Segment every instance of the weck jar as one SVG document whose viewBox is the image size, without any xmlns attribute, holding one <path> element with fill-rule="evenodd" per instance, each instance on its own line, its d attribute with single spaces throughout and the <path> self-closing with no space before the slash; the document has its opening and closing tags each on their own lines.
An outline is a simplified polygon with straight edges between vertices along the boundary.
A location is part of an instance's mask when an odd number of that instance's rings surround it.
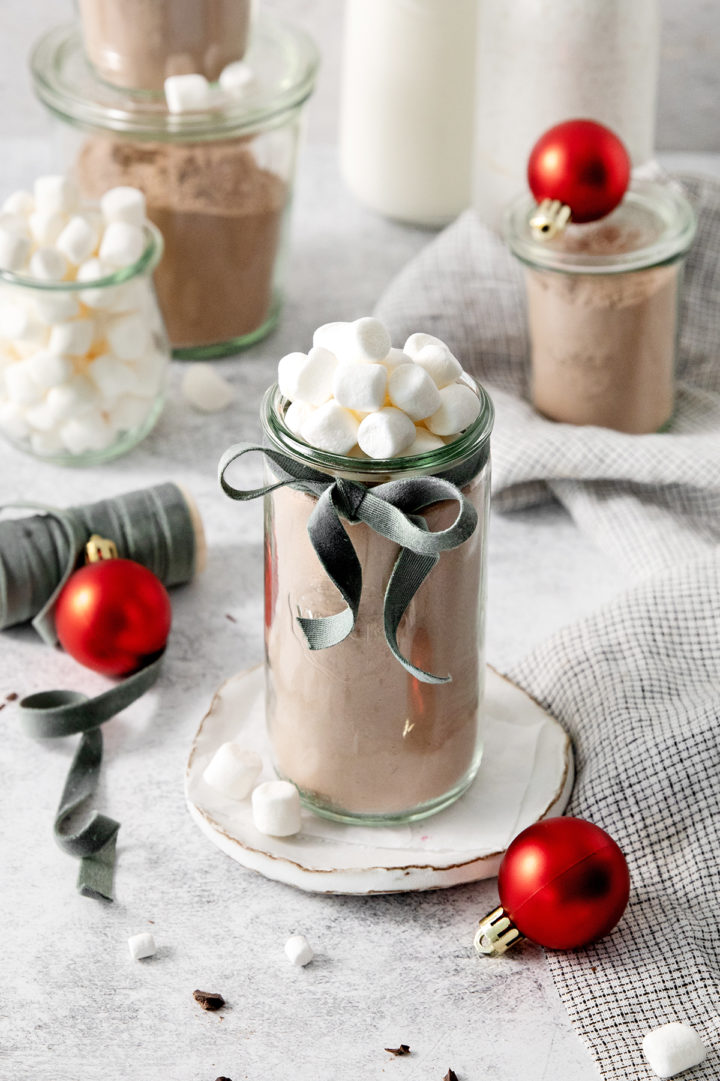
<svg viewBox="0 0 720 1081">
<path fill-rule="evenodd" d="M 102 82 L 89 65 L 77 25 L 61 26 L 42 37 L 31 59 L 35 91 L 42 102 L 60 121 L 61 144 L 67 172 L 73 173 L 85 198 L 95 199 L 114 186 L 137 187 L 145 193 L 148 216 L 165 237 L 165 255 L 155 277 L 158 298 L 175 356 L 184 359 L 208 359 L 237 352 L 264 337 L 276 323 L 282 302 L 282 288 L 292 192 L 303 107 L 313 90 L 318 60 L 316 47 L 304 33 L 268 15 L 258 18 L 245 61 L 254 79 L 241 96 L 219 95 L 211 108 L 179 113 L 170 112 L 163 98 L 129 93 Z"/>
<path fill-rule="evenodd" d="M 450 681 L 432 683 L 416 677 L 389 649 L 385 623 L 392 620 L 394 586 L 406 591 L 413 572 L 405 564 L 391 580 L 401 546 L 374 529 L 363 515 L 341 521 L 359 564 L 362 582 L 356 621 L 347 638 L 327 648 L 311 649 L 297 619 L 328 616 L 342 609 L 342 599 L 320 562 L 308 533 L 308 521 L 318 503 L 318 495 L 285 483 L 265 495 L 265 615 L 267 724 L 276 772 L 297 786 L 303 802 L 316 813 L 342 821 L 374 824 L 418 819 L 442 809 L 460 796 L 475 778 L 482 751 L 483 713 L 486 534 L 490 486 L 490 436 L 494 411 L 486 392 L 467 376 L 462 377 L 482 403 L 477 420 L 446 446 L 417 456 L 374 460 L 335 455 L 311 447 L 291 431 L 283 419 L 287 404 L 275 386 L 266 394 L 261 412 L 266 448 L 294 462 L 292 471 L 310 468 L 331 484 L 350 483 L 351 500 L 363 499 L 365 493 L 393 492 L 388 497 L 412 514 L 410 495 L 379 486 L 431 477 L 449 480 L 477 514 L 477 525 L 462 543 L 442 551 L 407 607 L 397 629 L 397 648 L 415 669 Z M 458 503 L 445 495 L 417 510 L 429 531 L 449 530 L 458 515 Z M 281 473 L 271 459 L 265 483 L 276 486 Z"/>
<path fill-rule="evenodd" d="M 551 240 L 540 239 L 530 225 L 537 208 L 530 195 L 514 201 L 506 217 L 506 237 L 514 254 L 524 266 L 530 340 L 530 392 L 535 408 L 551 420 L 578 425 L 594 425 L 634 434 L 657 432 L 669 423 L 674 409 L 678 316 L 683 260 L 693 240 L 696 225 L 694 212 L 677 183 L 633 182 L 620 205 L 610 214 L 595 222 L 569 225 Z"/>
</svg>

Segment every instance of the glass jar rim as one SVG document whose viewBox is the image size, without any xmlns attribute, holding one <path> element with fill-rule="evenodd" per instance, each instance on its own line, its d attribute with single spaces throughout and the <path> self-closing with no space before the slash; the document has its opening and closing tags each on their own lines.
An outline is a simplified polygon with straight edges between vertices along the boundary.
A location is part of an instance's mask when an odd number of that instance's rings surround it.
<svg viewBox="0 0 720 1081">
<path fill-rule="evenodd" d="M 261 407 L 261 424 L 266 437 L 281 451 L 302 464 L 312 466 L 323 472 L 353 480 L 379 483 L 391 476 L 420 476 L 442 472 L 462 463 L 482 449 L 490 438 L 494 420 L 494 407 L 491 399 L 484 387 L 465 372 L 460 380 L 476 393 L 481 403 L 481 410 L 476 420 L 455 439 L 441 448 L 416 455 L 385 459 L 355 458 L 323 451 L 305 442 L 285 425 L 282 409 L 287 400 L 281 394 L 277 384 L 270 385 L 264 396 Z"/>
<path fill-rule="evenodd" d="M 134 263 L 98 278 L 85 281 L 44 281 L 0 268 L 0 283 L 31 289 L 47 293 L 67 293 L 121 285 L 139 276 L 152 274 L 161 259 L 164 249 L 164 241 L 161 233 L 154 224 L 147 221 L 143 227 L 146 238 L 145 248 L 140 256 Z"/>
<path fill-rule="evenodd" d="M 534 268 L 571 273 L 594 274 L 611 274 L 642 270 L 674 262 L 686 254 L 694 238 L 697 224 L 694 210 L 676 182 L 660 183 L 655 181 L 633 180 L 620 206 L 602 221 L 611 221 L 614 215 L 637 212 L 652 213 L 661 227 L 660 235 L 651 242 L 630 251 L 612 254 L 592 254 L 585 252 L 568 252 L 553 247 L 552 242 L 537 239 L 530 227 L 529 220 L 538 207 L 532 195 L 524 194 L 511 203 L 504 214 L 504 235 L 514 255 L 522 262 Z M 576 229 L 584 228 L 577 224 Z"/>
<path fill-rule="evenodd" d="M 276 123 L 303 104 L 313 91 L 319 62 L 319 52 L 314 42 L 304 31 L 281 19 L 263 13 L 257 17 L 245 61 L 254 70 L 264 72 L 255 90 L 242 99 L 226 101 L 214 109 L 176 114 L 168 112 L 162 93 L 121 89 L 103 81 L 95 74 L 86 56 L 79 25 L 75 23 L 59 25 L 41 37 L 31 54 L 30 63 L 35 92 L 40 101 L 52 112 L 64 120 L 86 129 L 101 132 L 107 131 L 163 141 L 190 142 L 248 134 Z"/>
</svg>

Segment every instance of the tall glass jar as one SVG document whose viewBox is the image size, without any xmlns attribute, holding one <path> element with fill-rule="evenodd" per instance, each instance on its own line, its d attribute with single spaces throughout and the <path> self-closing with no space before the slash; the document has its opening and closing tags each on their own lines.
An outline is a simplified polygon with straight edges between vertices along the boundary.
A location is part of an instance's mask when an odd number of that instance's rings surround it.
<svg viewBox="0 0 720 1081">
<path fill-rule="evenodd" d="M 62 144 L 68 172 L 73 173 L 84 196 L 95 199 L 111 187 L 126 185 L 141 189 L 146 197 L 148 215 L 165 237 L 165 255 L 156 275 L 158 297 L 175 357 L 201 359 L 232 354 L 264 337 L 277 322 L 282 299 L 282 281 L 302 109 L 313 89 L 318 59 L 316 48 L 305 34 L 282 22 L 265 16 L 259 19 L 245 60 L 255 77 L 251 87 L 239 98 L 222 97 L 211 109 L 175 114 L 169 112 L 163 99 L 121 91 L 100 81 L 89 66 L 77 25 L 59 27 L 41 38 L 31 59 L 35 90 L 41 101 L 61 120 Z"/>
<path fill-rule="evenodd" d="M 674 407 L 676 350 L 682 262 L 693 239 L 696 225 L 693 209 L 677 186 L 635 182 L 616 211 L 594 223 L 571 225 L 550 241 L 537 238 L 529 223 L 537 207 L 528 195 L 513 203 L 506 218 L 506 235 L 514 255 L 524 264 L 531 349 L 531 397 L 536 409 L 552 420 L 579 425 L 595 425 L 635 434 L 655 432 L 669 423 Z"/>
<path fill-rule="evenodd" d="M 262 405 L 262 423 L 269 447 L 328 476 L 328 484 L 341 476 L 371 489 L 384 482 L 431 475 L 448 478 L 463 474 L 462 493 L 477 510 L 478 522 L 473 534 L 458 547 L 443 552 L 410 604 L 399 626 L 398 643 L 401 654 L 422 670 L 452 679 L 437 685 L 418 680 L 392 655 L 384 635 L 383 606 L 388 582 L 400 548 L 363 522 L 343 523 L 362 570 L 362 591 L 355 627 L 347 638 L 330 648 L 310 651 L 296 618 L 336 613 L 343 603 L 319 561 L 306 530 L 317 499 L 290 486 L 278 487 L 265 497 L 265 534 L 267 723 L 277 773 L 296 785 L 305 804 L 322 815 L 348 822 L 382 823 L 417 819 L 446 807 L 465 791 L 477 772 L 482 750 L 484 667 L 485 565 L 490 473 L 489 443 L 493 414 L 490 398 L 468 377 L 464 377 L 482 400 L 481 414 L 471 427 L 444 448 L 414 457 L 375 461 L 327 454 L 304 444 L 284 423 L 285 402 L 275 387 L 268 392 Z M 455 519 L 458 506 L 445 500 L 422 511 L 429 530 L 446 529 Z M 276 480 L 272 465 L 268 482 Z"/>
<path fill-rule="evenodd" d="M 0 432 L 18 448 L 45 460 L 64 465 L 93 465 L 126 453 L 149 433 L 160 414 L 164 402 L 170 356 L 169 345 L 155 295 L 152 276 L 163 254 L 162 237 L 154 226 L 145 226 L 146 247 L 138 262 L 99 279 L 67 281 L 40 281 L 0 269 Z"/>
<path fill-rule="evenodd" d="M 474 203 L 485 223 L 500 231 L 504 208 L 525 189 L 527 162 L 532 147 L 547 129 L 570 118 L 590 118 L 605 124 L 623 140 L 635 168 L 649 162 L 653 158 L 657 85 L 660 47 L 660 14 L 657 0 L 482 0 L 479 14 L 477 101 L 475 148 Z"/>
</svg>

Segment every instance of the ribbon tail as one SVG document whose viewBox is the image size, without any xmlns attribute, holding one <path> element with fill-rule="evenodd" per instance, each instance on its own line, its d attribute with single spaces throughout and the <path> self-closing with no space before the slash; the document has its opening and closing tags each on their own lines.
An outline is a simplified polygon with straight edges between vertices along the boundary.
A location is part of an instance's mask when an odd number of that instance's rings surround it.
<svg viewBox="0 0 720 1081">
<path fill-rule="evenodd" d="M 402 549 L 396 561 L 386 589 L 384 605 L 384 626 L 387 643 L 394 657 L 408 672 L 421 682 L 431 684 L 441 684 L 451 682 L 452 677 L 434 675 L 412 664 L 400 651 L 397 641 L 397 631 L 404 613 L 423 582 L 435 566 L 439 559 L 439 553 L 428 555 L 420 555 L 408 549 Z"/>
</svg>

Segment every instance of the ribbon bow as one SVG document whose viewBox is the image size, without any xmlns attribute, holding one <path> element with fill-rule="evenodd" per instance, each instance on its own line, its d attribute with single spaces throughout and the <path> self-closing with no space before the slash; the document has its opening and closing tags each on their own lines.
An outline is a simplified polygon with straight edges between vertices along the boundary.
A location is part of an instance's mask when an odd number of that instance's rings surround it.
<svg viewBox="0 0 720 1081">
<path fill-rule="evenodd" d="M 412 664 L 399 650 L 396 633 L 403 615 L 421 585 L 437 563 L 443 551 L 459 547 L 473 534 L 478 521 L 477 511 L 456 485 L 466 483 L 478 472 L 487 455 L 476 457 L 448 474 L 452 479 L 430 476 L 402 478 L 372 487 L 344 478 L 333 478 L 273 449 L 239 442 L 227 450 L 219 462 L 219 481 L 224 492 L 234 500 L 248 501 L 286 486 L 318 497 L 307 526 L 310 540 L 324 570 L 346 603 L 342 611 L 326 617 L 296 617 L 310 650 L 326 649 L 346 639 L 355 626 L 362 589 L 362 568 L 343 522 L 363 522 L 378 534 L 401 546 L 386 588 L 383 612 L 385 638 L 391 652 L 409 673 L 422 682 L 434 684 L 450 682 L 451 676 L 436 676 Z M 224 476 L 231 464 L 249 452 L 262 452 L 273 464 L 279 480 L 254 490 L 237 489 Z M 420 512 L 445 500 L 458 503 L 458 513 L 449 528 L 432 532 Z"/>
</svg>

